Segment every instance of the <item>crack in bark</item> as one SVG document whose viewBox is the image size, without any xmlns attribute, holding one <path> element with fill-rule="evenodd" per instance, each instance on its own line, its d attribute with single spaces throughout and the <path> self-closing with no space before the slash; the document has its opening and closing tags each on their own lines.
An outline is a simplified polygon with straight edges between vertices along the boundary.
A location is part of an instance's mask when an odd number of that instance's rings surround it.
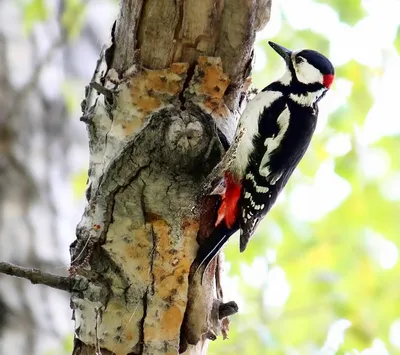
<svg viewBox="0 0 400 355">
<path fill-rule="evenodd" d="M 101 313 L 100 309 L 96 308 L 95 311 L 95 318 L 96 316 L 95 325 L 95 346 L 96 354 L 101 354 L 100 346 L 99 342 L 98 333 L 98 325 L 99 319 L 101 316 L 100 311 Z"/>
<path fill-rule="evenodd" d="M 114 57 L 116 45 L 115 34 L 116 27 L 117 21 L 115 20 L 112 27 L 111 32 L 111 44 L 105 51 L 104 55 L 107 67 L 107 69 L 102 79 L 102 83 L 104 86 L 105 79 L 107 75 L 109 69 L 112 68 L 113 64 Z"/>
<path fill-rule="evenodd" d="M 115 207 L 116 198 L 117 194 L 124 192 L 128 186 L 132 184 L 139 176 L 142 171 L 148 167 L 149 167 L 150 163 L 148 163 L 138 168 L 134 175 L 129 178 L 125 184 L 120 185 L 111 192 L 104 198 L 111 202 L 107 204 L 108 210 L 106 211 L 106 215 L 102 232 L 99 237 L 99 242 L 104 243 L 110 226 L 113 220 L 113 216 Z"/>
<path fill-rule="evenodd" d="M 142 298 L 143 310 L 143 315 L 139 323 L 140 323 L 139 330 L 140 330 L 139 339 L 139 354 L 143 354 L 144 352 L 145 341 L 144 340 L 145 324 L 147 315 L 149 292 L 152 295 L 154 295 L 155 276 L 153 272 L 153 269 L 156 251 L 156 238 L 153 226 L 150 222 L 150 231 L 152 238 L 152 246 L 150 254 L 149 273 L 151 277 L 151 284 L 147 287 L 145 292 Z M 145 213 L 146 209 L 144 197 L 145 197 L 145 184 L 143 181 L 143 188 L 141 192 L 140 198 L 141 208 L 143 212 L 143 217 L 146 224 L 146 218 Z M 146 166 L 147 168 L 150 164 Z"/>
<path fill-rule="evenodd" d="M 144 350 L 145 343 L 144 340 L 145 322 L 147 315 L 147 310 L 148 304 L 147 306 L 148 296 L 148 291 L 147 289 L 143 296 L 142 300 L 143 306 L 143 315 L 139 323 L 140 323 L 139 330 L 140 330 L 139 341 L 139 345 L 140 351 L 139 349 L 139 354 L 143 354 Z"/>
<path fill-rule="evenodd" d="M 153 295 L 155 291 L 154 289 L 155 283 L 155 276 L 153 271 L 155 258 L 156 254 L 157 239 L 155 235 L 153 226 L 151 223 L 151 227 L 150 231 L 151 233 L 153 246 L 151 251 L 150 260 L 150 272 L 152 280 L 151 281 L 151 286 L 150 284 L 152 295 Z"/>
<path fill-rule="evenodd" d="M 178 14 L 178 19 L 174 34 L 175 46 L 174 50 L 173 61 L 175 61 L 176 54 L 177 48 L 178 45 L 182 45 L 181 40 L 182 40 L 179 35 L 182 28 L 183 21 L 184 15 L 184 5 L 182 0 L 177 0 L 176 2 Z"/>
</svg>

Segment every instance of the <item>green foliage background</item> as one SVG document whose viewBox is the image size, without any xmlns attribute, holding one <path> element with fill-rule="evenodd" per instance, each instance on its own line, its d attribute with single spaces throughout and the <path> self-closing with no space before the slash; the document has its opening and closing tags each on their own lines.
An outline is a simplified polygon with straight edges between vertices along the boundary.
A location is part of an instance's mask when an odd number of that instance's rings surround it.
<svg viewBox="0 0 400 355">
<path fill-rule="evenodd" d="M 224 250 L 229 266 L 226 283 L 233 292 L 226 297 L 237 300 L 242 311 L 231 318 L 231 327 L 228 340 L 219 339 L 210 345 L 209 354 L 251 355 L 344 354 L 400 354 L 400 292 L 398 252 L 400 245 L 400 219 L 399 186 L 395 197 L 392 192 L 400 183 L 400 132 L 383 135 L 371 143 L 364 143 L 359 134 L 375 101 L 372 91 L 373 82 L 379 81 L 385 70 L 385 63 L 372 68 L 352 59 L 336 67 L 336 83 L 342 79 L 351 84 L 345 104 L 333 109 L 326 124 L 314 137 L 312 146 L 285 190 L 285 195 L 273 209 L 259 229 L 244 254 L 239 256 L 237 239 L 233 239 Z M 324 164 L 333 167 L 331 173 L 345 182 L 348 190 L 346 195 L 335 208 L 316 219 L 303 220 L 293 213 L 293 200 L 301 186 L 311 186 L 320 168 Z M 283 14 L 281 29 L 272 40 L 291 48 L 311 47 L 329 56 L 331 37 L 308 29 L 296 29 Z M 341 21 L 351 27 L 356 25 L 366 17 L 365 5 L 369 1 L 349 0 L 319 0 L 336 11 Z M 264 51 L 267 58 L 265 67 L 253 73 L 253 84 L 260 89 L 276 77 L 282 66 L 280 59 L 268 46 L 265 38 L 257 42 L 258 49 Z M 67 0 L 62 20 L 70 37 L 78 36 L 84 17 L 84 7 L 79 0 Z M 48 11 L 43 0 L 24 1 L 26 30 L 30 31 L 35 22 L 47 20 Z M 82 195 L 86 177 L 85 172 L 73 181 L 77 195 Z M 400 26 L 391 48 L 392 54 L 400 50 Z M 378 163 L 382 160 L 387 168 L 374 174 L 374 164 Z M 344 149 L 332 152 L 329 146 L 335 140 Z M 308 11 L 311 1 L 303 1 L 301 17 Z M 318 211 L 319 207 L 311 197 L 307 208 Z M 392 120 L 400 120 L 398 111 L 393 111 Z M 322 192 L 331 188 L 328 182 L 322 185 Z M 290 6 L 290 1 L 273 0 L 278 4 L 282 2 Z M 372 153 L 379 160 L 370 158 Z M 395 87 L 383 90 L 399 90 Z M 66 93 L 66 98 L 73 94 Z"/>
<path fill-rule="evenodd" d="M 231 241 L 225 249 L 226 259 L 231 263 L 225 284 L 234 285 L 233 295 L 240 293 L 239 301 L 242 311 L 231 318 L 229 340 L 218 340 L 210 345 L 209 354 L 251 355 L 334 354 L 372 354 L 376 355 L 399 354 L 400 285 L 399 278 L 400 264 L 397 259 L 400 242 L 400 213 L 399 192 L 395 197 L 392 189 L 400 188 L 399 172 L 400 164 L 400 139 L 399 132 L 383 136 L 371 143 L 363 142 L 361 135 L 368 114 L 375 103 L 371 83 L 381 80 L 386 64 L 370 67 L 352 59 L 336 68 L 336 83 L 342 79 L 351 84 L 351 91 L 344 105 L 333 109 L 326 124 L 314 137 L 312 145 L 286 189 L 285 195 L 264 220 L 244 254 L 238 252 L 238 240 Z M 344 180 L 351 189 L 337 207 L 315 220 L 309 221 L 301 220 L 291 212 L 298 186 L 312 184 L 319 169 L 324 164 L 334 165 L 332 173 Z M 308 29 L 296 30 L 283 13 L 281 29 L 272 40 L 291 48 L 313 48 L 329 56 L 331 38 Z M 366 16 L 364 5 L 360 0 L 321 0 L 337 13 L 340 20 L 349 26 L 354 26 Z M 269 47 L 265 38 L 256 43 L 265 53 L 268 62 L 261 71 L 253 72 L 253 83 L 260 88 L 278 76 L 283 69 L 281 60 Z M 338 153 L 332 153 L 329 144 L 337 139 L 339 143 L 344 136 L 349 147 Z M 388 51 L 394 56 L 399 54 L 400 30 Z M 279 306 L 269 304 L 268 299 L 272 295 L 283 300 Z M 374 174 L 374 165 L 383 162 L 387 168 Z M 298 16 L 304 16 L 311 1 L 301 1 L 305 4 Z M 303 206 L 314 210 L 320 208 L 311 200 Z M 397 110 L 391 112 L 393 121 L 400 118 Z M 383 87 L 388 92 L 399 87 Z M 376 161 L 372 159 L 371 154 L 381 157 Z M 290 1 L 275 1 L 287 5 Z M 338 339 L 332 341 L 333 334 L 338 335 Z M 328 183 L 322 189 L 332 188 Z"/>
</svg>

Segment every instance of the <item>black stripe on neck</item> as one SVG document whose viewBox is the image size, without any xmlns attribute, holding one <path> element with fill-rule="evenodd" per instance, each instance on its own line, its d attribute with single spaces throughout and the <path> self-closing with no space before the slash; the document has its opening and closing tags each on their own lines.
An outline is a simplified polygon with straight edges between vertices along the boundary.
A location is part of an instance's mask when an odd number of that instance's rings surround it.
<svg viewBox="0 0 400 355">
<path fill-rule="evenodd" d="M 289 85 L 284 85 L 279 81 L 275 81 L 266 87 L 261 91 L 280 91 L 283 95 L 294 94 L 299 95 L 303 94 L 304 95 L 311 92 L 315 92 L 320 90 L 325 87 L 322 84 L 318 83 L 305 84 L 300 82 L 297 78 L 292 62 L 289 63 L 289 68 L 291 75 L 291 81 Z"/>
</svg>

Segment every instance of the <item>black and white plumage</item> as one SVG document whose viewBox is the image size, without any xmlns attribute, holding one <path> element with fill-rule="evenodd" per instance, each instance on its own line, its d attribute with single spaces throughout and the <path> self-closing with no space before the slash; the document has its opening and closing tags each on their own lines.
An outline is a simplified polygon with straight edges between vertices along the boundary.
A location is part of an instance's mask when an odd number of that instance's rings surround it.
<svg viewBox="0 0 400 355">
<path fill-rule="evenodd" d="M 226 189 L 218 210 L 218 216 L 213 233 L 200 247 L 195 263 L 197 269 L 206 267 L 233 233 L 240 229 L 240 251 L 244 251 L 258 224 L 268 212 L 309 146 L 316 124 L 318 112 L 317 103 L 331 86 L 334 76 L 334 69 L 330 61 L 320 53 L 310 50 L 291 51 L 270 41 L 270 46 L 285 60 L 286 70 L 283 76 L 263 89 L 247 106 L 240 118 L 234 141 L 227 154 L 232 156 L 230 164 L 225 170 L 224 175 Z"/>
</svg>

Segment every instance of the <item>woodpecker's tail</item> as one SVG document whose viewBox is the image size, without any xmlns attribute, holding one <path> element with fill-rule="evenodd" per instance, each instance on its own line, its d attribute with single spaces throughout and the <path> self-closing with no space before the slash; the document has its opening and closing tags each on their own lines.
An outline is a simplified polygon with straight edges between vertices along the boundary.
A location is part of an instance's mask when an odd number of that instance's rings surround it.
<svg viewBox="0 0 400 355">
<path fill-rule="evenodd" d="M 232 234 L 236 232 L 238 228 L 236 225 L 229 229 L 225 224 L 226 223 L 222 223 L 217 226 L 209 237 L 204 240 L 199 249 L 195 260 L 193 263 L 192 267 L 194 271 L 193 276 L 195 276 L 199 271 L 201 274 L 201 279 L 205 271 L 210 263 L 219 252 L 223 246 L 227 241 Z"/>
</svg>

